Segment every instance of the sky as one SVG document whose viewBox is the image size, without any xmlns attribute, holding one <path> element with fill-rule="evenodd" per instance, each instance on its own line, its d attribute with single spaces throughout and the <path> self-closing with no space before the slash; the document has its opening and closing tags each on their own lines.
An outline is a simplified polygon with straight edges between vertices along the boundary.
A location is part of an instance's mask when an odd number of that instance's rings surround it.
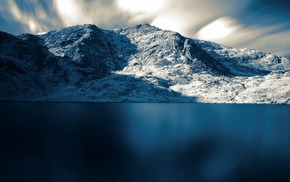
<svg viewBox="0 0 290 182">
<path fill-rule="evenodd" d="M 15 35 L 27 32 L 35 34 L 78 24 L 85 24 L 92 23 L 99 27 L 108 29 L 126 27 L 144 23 L 148 23 L 162 29 L 176 31 L 187 37 L 211 41 L 237 48 L 251 48 L 283 56 L 290 55 L 290 0 L 245 0 L 241 1 L 225 0 L 0 0 L 0 31 L 4 31 Z"/>
</svg>

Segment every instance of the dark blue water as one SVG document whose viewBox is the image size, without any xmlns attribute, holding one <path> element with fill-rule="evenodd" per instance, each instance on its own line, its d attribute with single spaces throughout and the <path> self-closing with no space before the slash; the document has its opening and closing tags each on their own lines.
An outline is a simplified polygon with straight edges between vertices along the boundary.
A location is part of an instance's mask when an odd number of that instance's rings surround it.
<svg viewBox="0 0 290 182">
<path fill-rule="evenodd" d="M 229 182 L 240 181 L 290 181 L 290 107 L 275 105 L 217 105 L 195 104 L 99 104 L 77 103 L 16 103 L 2 102 L 0 106 L 1 121 L 0 126 L 0 174 L 2 182 L 22 182 L 27 181 L 34 182 L 75 182 L 115 181 L 126 182 L 149 182 L 166 181 L 170 182 L 213 181 Z"/>
</svg>

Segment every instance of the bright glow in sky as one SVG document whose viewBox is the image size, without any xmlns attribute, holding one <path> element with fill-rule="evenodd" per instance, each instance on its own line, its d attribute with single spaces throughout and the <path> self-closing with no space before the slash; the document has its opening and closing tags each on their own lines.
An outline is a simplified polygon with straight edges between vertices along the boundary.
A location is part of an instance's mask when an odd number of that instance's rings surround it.
<svg viewBox="0 0 290 182">
<path fill-rule="evenodd" d="M 230 18 L 226 17 L 222 17 L 214 21 L 207 25 L 198 32 L 196 36 L 197 38 L 202 39 L 213 41 L 217 39 L 221 39 L 233 33 L 237 30 L 238 30 L 238 26 L 234 24 L 233 25 L 234 20 Z"/>
<path fill-rule="evenodd" d="M 186 32 L 187 26 L 186 19 L 182 17 L 182 14 L 178 14 L 164 13 L 164 14 L 157 16 L 151 23 L 152 25 L 160 28 L 166 30 L 170 30 L 178 32 L 182 34 L 183 34 Z"/>
<path fill-rule="evenodd" d="M 128 11 L 132 13 L 155 13 L 161 9 L 165 4 L 165 0 L 118 0 L 118 6 L 123 10 Z"/>
<path fill-rule="evenodd" d="M 28 22 L 29 28 L 31 31 L 35 32 L 37 30 L 37 26 L 34 21 L 30 19 Z"/>
<path fill-rule="evenodd" d="M 222 0 L 115 0 L 10 0 L 1 0 L 0 13 L 0 31 L 6 31 L 15 34 L 27 32 L 34 33 L 44 32 L 69 26 L 79 24 L 93 23 L 100 27 L 111 29 L 131 26 L 143 23 L 149 23 L 162 29 L 176 31 L 187 37 L 197 38 L 216 42 L 238 48 L 242 48 L 246 47 L 256 49 L 281 55 L 290 55 L 290 10 L 290 1 L 286 0 L 246 0 L 242 1 Z"/>
<path fill-rule="evenodd" d="M 63 22 L 66 26 L 70 26 L 78 24 L 81 22 L 86 23 L 92 23 L 92 22 L 89 18 L 89 16 L 86 16 L 84 13 L 82 7 L 81 9 L 81 4 L 79 4 L 78 0 L 54 0 L 54 1 L 57 11 L 61 18 Z"/>
</svg>

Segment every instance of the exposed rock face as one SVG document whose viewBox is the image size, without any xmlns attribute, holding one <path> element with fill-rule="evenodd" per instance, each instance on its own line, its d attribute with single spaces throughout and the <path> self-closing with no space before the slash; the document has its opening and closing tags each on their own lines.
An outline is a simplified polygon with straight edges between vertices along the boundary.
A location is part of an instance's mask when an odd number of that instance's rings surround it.
<svg viewBox="0 0 290 182">
<path fill-rule="evenodd" d="M 175 32 L 165 31 L 147 24 L 122 29 L 108 30 L 99 28 L 94 25 L 80 25 L 49 32 L 42 35 L 24 34 L 17 37 L 0 31 L 0 100 L 47 101 L 78 101 L 101 102 L 180 102 L 257 103 L 269 103 L 290 104 L 290 61 L 285 58 L 249 49 L 237 49 L 209 42 L 184 37 Z"/>
</svg>

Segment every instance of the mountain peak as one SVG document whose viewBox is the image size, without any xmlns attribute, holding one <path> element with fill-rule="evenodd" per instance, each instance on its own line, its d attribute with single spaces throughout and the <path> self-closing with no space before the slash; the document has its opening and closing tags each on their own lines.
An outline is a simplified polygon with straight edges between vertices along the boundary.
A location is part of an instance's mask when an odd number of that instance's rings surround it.
<svg viewBox="0 0 290 182">
<path fill-rule="evenodd" d="M 251 49 L 238 49 L 210 42 L 184 37 L 176 32 L 162 30 L 154 26 L 147 24 L 136 25 L 131 27 L 112 30 L 103 29 L 91 24 L 84 24 L 52 31 L 40 35 L 24 34 L 16 36 L 0 32 L 0 79 L 0 100 L 76 101 L 117 102 L 123 101 L 130 102 L 204 102 L 259 103 L 279 103 L 290 104 L 290 93 L 288 85 L 290 78 L 290 63 L 288 59 Z"/>
<path fill-rule="evenodd" d="M 116 29 L 117 32 L 132 32 L 147 33 L 151 33 L 155 32 L 162 31 L 162 30 L 154 26 L 147 23 L 143 23 L 145 24 L 140 24 L 125 28 Z"/>
<path fill-rule="evenodd" d="M 57 30 L 50 31 L 46 33 L 38 35 L 38 36 L 42 37 L 51 36 L 53 34 L 61 34 L 65 36 L 77 36 L 82 34 L 83 33 L 87 33 L 95 31 L 101 31 L 103 30 L 93 24 L 86 24 L 82 25 L 78 25 L 72 26 L 65 28 Z"/>
<path fill-rule="evenodd" d="M 140 24 L 133 26 L 134 28 L 139 29 L 149 29 L 158 30 L 162 30 L 148 23 L 143 23 L 145 24 Z"/>
</svg>

